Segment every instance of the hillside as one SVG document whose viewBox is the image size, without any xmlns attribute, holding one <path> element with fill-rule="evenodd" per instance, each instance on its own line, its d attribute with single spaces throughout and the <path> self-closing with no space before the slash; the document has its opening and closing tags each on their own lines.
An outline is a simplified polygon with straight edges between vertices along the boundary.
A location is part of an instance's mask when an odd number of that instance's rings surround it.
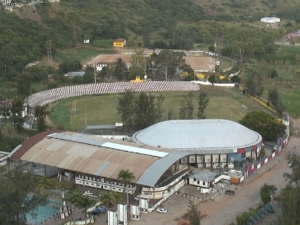
<svg viewBox="0 0 300 225">
<path fill-rule="evenodd" d="M 262 17 L 267 16 L 272 16 L 276 15 L 286 19 L 296 20 L 300 20 L 299 14 L 300 6 L 300 2 L 295 0 L 288 0 L 284 1 L 274 0 L 196 0 L 196 4 L 201 6 L 205 12 L 215 16 L 220 19 L 225 20 L 232 20 L 251 21 L 258 20 Z"/>
</svg>

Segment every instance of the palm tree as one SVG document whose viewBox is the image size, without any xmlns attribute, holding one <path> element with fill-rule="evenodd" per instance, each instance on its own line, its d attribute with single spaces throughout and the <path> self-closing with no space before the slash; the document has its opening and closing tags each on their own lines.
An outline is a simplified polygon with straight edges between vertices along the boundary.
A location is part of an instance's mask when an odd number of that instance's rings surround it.
<svg viewBox="0 0 300 225">
<path fill-rule="evenodd" d="M 94 204 L 96 202 L 90 198 L 90 197 L 86 195 L 81 194 L 76 197 L 78 197 L 76 201 L 76 206 L 80 208 L 84 208 L 85 225 L 87 224 L 87 207 L 88 207 Z"/>
<path fill-rule="evenodd" d="M 88 207 L 94 204 L 94 200 L 92 200 L 89 196 L 85 195 L 84 195 L 76 190 L 72 192 L 67 192 L 67 193 L 63 199 L 69 202 L 76 207 L 80 208 L 84 208 L 84 212 L 85 224 L 87 224 L 86 220 L 87 214 L 87 207 Z M 73 215 L 73 219 L 74 221 L 74 217 Z"/>
<path fill-rule="evenodd" d="M 113 198 L 112 192 L 104 191 L 98 198 L 98 199 L 101 203 L 102 204 L 108 207 L 109 208 L 110 208 L 110 204 L 114 197 Z"/>
<path fill-rule="evenodd" d="M 128 208 L 129 200 L 128 191 L 128 187 L 130 183 L 134 180 L 135 180 L 135 177 L 133 173 L 129 171 L 129 169 L 125 170 L 121 170 L 118 175 L 118 179 L 120 179 L 126 186 L 127 202 L 126 200 L 127 210 L 127 215 L 129 211 Z M 125 194 L 125 188 L 124 190 L 124 196 Z"/>
</svg>

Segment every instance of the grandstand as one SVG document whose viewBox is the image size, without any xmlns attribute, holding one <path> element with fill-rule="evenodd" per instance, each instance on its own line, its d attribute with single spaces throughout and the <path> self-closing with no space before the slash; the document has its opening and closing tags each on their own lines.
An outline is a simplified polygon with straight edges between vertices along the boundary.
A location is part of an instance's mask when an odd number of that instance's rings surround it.
<svg viewBox="0 0 300 225">
<path fill-rule="evenodd" d="M 197 91 L 200 89 L 198 85 L 187 81 L 150 81 L 146 82 L 124 82 L 108 83 L 88 84 L 68 86 L 48 90 L 40 92 L 34 94 L 29 96 L 26 100 L 28 106 L 33 108 L 37 105 L 44 105 L 62 99 L 79 96 L 88 95 L 101 94 L 124 93 L 128 90 L 130 90 L 133 92 L 151 92 L 184 91 Z"/>
</svg>

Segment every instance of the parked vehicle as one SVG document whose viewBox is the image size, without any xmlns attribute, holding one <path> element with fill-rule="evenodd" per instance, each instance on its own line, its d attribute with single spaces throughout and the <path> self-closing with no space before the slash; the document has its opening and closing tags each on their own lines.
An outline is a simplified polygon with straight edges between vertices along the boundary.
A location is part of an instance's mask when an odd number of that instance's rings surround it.
<svg viewBox="0 0 300 225">
<path fill-rule="evenodd" d="M 104 206 L 97 206 L 97 207 L 93 209 L 94 210 L 90 212 L 92 213 L 90 214 L 97 215 L 101 213 L 105 213 L 106 211 L 106 207 Z"/>
<path fill-rule="evenodd" d="M 167 210 L 164 208 L 157 208 L 156 211 L 160 213 L 167 213 Z"/>
<path fill-rule="evenodd" d="M 225 189 L 225 194 L 232 195 L 236 194 L 235 193 L 235 192 L 236 191 L 227 189 L 226 191 Z"/>
</svg>

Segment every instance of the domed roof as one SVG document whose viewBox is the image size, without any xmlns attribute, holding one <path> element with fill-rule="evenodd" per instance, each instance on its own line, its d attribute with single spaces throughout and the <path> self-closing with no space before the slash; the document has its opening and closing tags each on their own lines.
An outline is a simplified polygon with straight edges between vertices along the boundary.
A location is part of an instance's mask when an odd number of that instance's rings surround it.
<svg viewBox="0 0 300 225">
<path fill-rule="evenodd" d="M 236 122 L 220 119 L 206 119 L 202 120 L 172 120 L 160 122 L 148 127 L 135 133 L 132 138 L 134 142 L 152 146 L 159 146 L 165 148 L 169 148 L 177 150 L 206 150 L 204 151 L 212 150 L 217 153 L 222 153 L 227 150 L 227 152 L 235 152 L 234 150 L 241 148 L 251 147 L 258 144 L 262 141 L 261 135 L 256 132 L 251 130 Z"/>
</svg>

